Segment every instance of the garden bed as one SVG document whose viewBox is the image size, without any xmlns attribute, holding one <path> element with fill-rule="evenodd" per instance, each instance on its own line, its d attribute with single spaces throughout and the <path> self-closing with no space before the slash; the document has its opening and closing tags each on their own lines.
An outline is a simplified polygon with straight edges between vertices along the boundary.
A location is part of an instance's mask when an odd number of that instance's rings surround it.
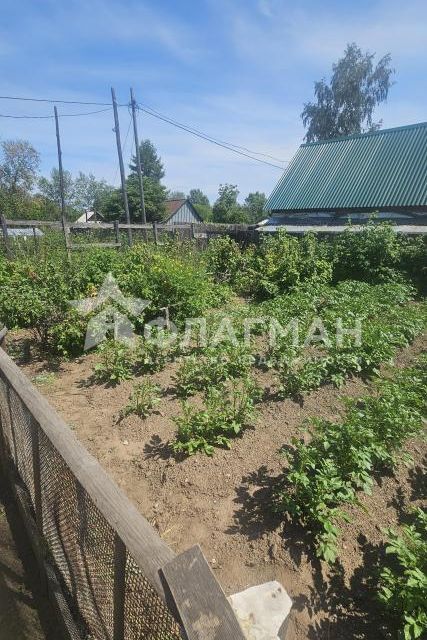
<svg viewBox="0 0 427 640">
<path fill-rule="evenodd" d="M 340 389 L 328 385 L 306 394 L 303 401 L 268 399 L 261 404 L 256 424 L 234 439 L 230 450 L 217 448 L 211 458 L 202 453 L 182 459 L 175 455 L 170 444 L 177 434 L 173 419 L 182 409 L 174 390 L 174 375 L 179 364 L 171 362 L 165 370 L 147 376 L 164 389 L 157 411 L 144 419 L 131 415 L 119 420 L 119 413 L 126 404 L 135 380 L 125 381 L 116 386 L 95 385 L 91 379 L 98 354 L 91 354 L 76 360 L 55 365 L 34 357 L 21 366 L 75 431 L 79 439 L 100 462 L 159 531 L 160 535 L 178 552 L 199 543 L 226 592 L 231 593 L 268 580 L 277 579 L 286 587 L 296 604 L 296 639 L 377 638 L 380 618 L 373 592 L 369 588 L 374 566 L 383 553 L 384 527 L 400 525 L 408 508 L 421 504 L 420 480 L 427 448 L 421 440 L 411 441 L 407 448 L 415 460 L 411 469 L 400 464 L 395 474 L 382 477 L 371 496 L 362 495 L 364 509 L 348 506 L 351 522 L 341 526 L 338 564 L 331 568 L 314 556 L 308 534 L 295 525 L 286 525 L 272 513 L 270 505 L 271 490 L 283 468 L 283 457 L 279 450 L 290 443 L 305 419 L 314 417 L 335 420 L 343 413 L 342 396 L 358 397 L 370 391 L 370 384 L 356 377 L 348 380 Z M 397 355 L 394 363 L 400 367 L 409 365 L 427 345 L 425 334 Z M 17 353 L 24 338 L 19 332 L 9 337 L 8 348 Z M 257 381 L 266 387 L 274 383 L 272 373 L 259 372 Z"/>
</svg>

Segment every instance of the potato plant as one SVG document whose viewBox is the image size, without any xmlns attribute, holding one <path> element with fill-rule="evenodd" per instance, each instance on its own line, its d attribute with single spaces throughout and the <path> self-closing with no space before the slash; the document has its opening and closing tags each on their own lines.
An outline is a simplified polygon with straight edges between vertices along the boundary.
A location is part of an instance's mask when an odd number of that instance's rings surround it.
<svg viewBox="0 0 427 640">
<path fill-rule="evenodd" d="M 422 358 L 417 365 L 401 372 L 393 380 L 384 380 L 380 383 L 378 395 L 370 396 L 348 401 L 346 415 L 341 423 L 320 419 L 312 420 L 308 433 L 309 438 L 294 439 L 292 448 L 284 454 L 287 462 L 282 481 L 276 492 L 276 509 L 302 523 L 313 535 L 318 556 L 331 563 L 337 558 L 338 524 L 340 520 L 347 520 L 347 516 L 344 508 L 346 504 L 359 504 L 358 491 L 369 493 L 372 489 L 374 471 L 380 473 L 385 469 L 393 469 L 399 459 L 406 458 L 402 453 L 406 440 L 421 433 L 425 416 L 425 397 L 427 389 L 426 361 Z"/>
<path fill-rule="evenodd" d="M 255 405 L 260 398 L 260 391 L 251 378 L 233 379 L 220 387 L 213 387 L 207 390 L 204 397 L 204 407 L 200 408 L 184 400 L 182 404 L 182 414 L 174 419 L 178 428 L 176 441 L 173 446 L 175 451 L 191 455 L 200 450 L 209 455 L 213 454 L 215 446 L 230 448 L 231 444 L 231 438 L 240 434 L 244 429 L 254 421 L 256 416 Z"/>
<path fill-rule="evenodd" d="M 415 511 L 413 524 L 403 526 L 402 534 L 397 533 L 391 528 L 387 530 L 388 542 L 386 553 L 395 561 L 382 569 L 380 576 L 379 591 L 379 600 L 383 604 L 392 628 L 398 628 L 399 637 L 403 640 L 414 640 L 424 637 L 427 632 L 427 512 L 420 508 Z"/>
<path fill-rule="evenodd" d="M 120 411 L 120 418 L 123 418 L 131 414 L 144 418 L 151 414 L 156 407 L 161 402 L 160 393 L 162 387 L 148 380 L 135 384 L 129 398 L 128 404 Z"/>
</svg>

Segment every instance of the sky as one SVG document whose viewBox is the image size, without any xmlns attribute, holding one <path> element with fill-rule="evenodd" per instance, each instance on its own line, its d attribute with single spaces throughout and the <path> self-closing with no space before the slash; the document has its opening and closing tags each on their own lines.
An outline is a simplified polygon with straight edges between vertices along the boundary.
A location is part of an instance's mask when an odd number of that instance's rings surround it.
<svg viewBox="0 0 427 640">
<path fill-rule="evenodd" d="M 300 117 L 304 102 L 312 100 L 314 81 L 330 75 L 332 64 L 341 56 L 348 41 L 380 56 L 390 52 L 397 74 L 387 102 L 377 110 L 376 119 L 382 119 L 385 128 L 427 121 L 427 0 L 294 1 L 282 0 L 75 0 L 2 0 L 0 30 L 0 95 L 110 103 L 110 87 L 114 86 L 119 104 L 129 102 L 129 87 L 133 87 L 137 101 L 211 136 L 277 158 L 273 163 L 284 167 L 303 141 L 304 131 Z M 147 114 L 139 114 L 140 137 L 152 139 L 165 165 L 167 188 L 187 192 L 192 188 L 200 188 L 214 201 L 220 183 L 238 184 L 241 201 L 250 191 L 263 191 L 268 195 L 280 177 L 281 169 L 250 160 L 193 136 Z M 98 114 L 60 119 L 64 167 L 74 174 L 80 170 L 119 185 L 118 163 L 111 110 Z M 29 140 L 42 155 L 41 172 L 46 175 L 57 162 L 54 122 L 50 119 L 22 119 L 0 118 L 0 139 L 21 138 Z M 22 102 L 0 99 L 0 115 L 52 115 L 53 105 L 46 103 Z M 126 165 L 132 152 L 130 117 L 127 106 L 118 110 Z M 97 108 L 77 105 L 58 105 L 59 114 L 86 112 Z"/>
</svg>

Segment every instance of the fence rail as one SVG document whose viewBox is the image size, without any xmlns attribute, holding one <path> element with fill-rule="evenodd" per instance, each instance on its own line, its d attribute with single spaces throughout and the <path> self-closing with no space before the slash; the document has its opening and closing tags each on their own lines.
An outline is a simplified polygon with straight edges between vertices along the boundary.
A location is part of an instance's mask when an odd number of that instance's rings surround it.
<svg viewBox="0 0 427 640">
<path fill-rule="evenodd" d="M 220 640 L 243 640 L 244 636 L 228 602 L 198 547 L 193 548 L 179 556 L 172 551 L 98 463 L 79 442 L 66 424 L 0 346 L 0 441 L 1 461 L 10 480 L 46 584 L 65 633 L 70 640 L 173 640 L 177 639 L 200 640 L 210 637 Z M 205 620 L 210 620 L 214 627 L 208 632 Z M 180 559 L 194 556 L 195 562 L 185 562 Z"/>
</svg>

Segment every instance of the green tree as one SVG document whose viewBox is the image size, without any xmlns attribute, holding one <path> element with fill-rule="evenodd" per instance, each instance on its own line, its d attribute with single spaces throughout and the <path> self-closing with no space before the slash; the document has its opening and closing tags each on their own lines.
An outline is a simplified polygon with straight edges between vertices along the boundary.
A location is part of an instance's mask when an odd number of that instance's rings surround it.
<svg viewBox="0 0 427 640">
<path fill-rule="evenodd" d="M 173 191 L 168 191 L 167 194 L 168 199 L 173 200 L 177 200 L 186 199 L 186 195 L 184 192 L 177 190 Z"/>
<path fill-rule="evenodd" d="M 145 208 L 147 221 L 161 221 L 165 215 L 166 188 L 162 184 L 145 177 L 143 179 Z M 125 214 L 121 189 L 120 188 L 100 196 L 97 201 L 96 206 L 102 217 L 106 220 L 124 219 Z M 129 210 L 131 222 L 137 223 L 141 223 L 141 214 L 139 185 L 137 176 L 131 174 L 127 179 L 126 183 L 128 198 Z"/>
<path fill-rule="evenodd" d="M 373 115 L 376 106 L 387 99 L 389 90 L 393 83 L 392 78 L 395 71 L 391 66 L 391 56 L 387 54 L 374 64 L 375 55 L 368 52 L 363 52 L 355 43 L 347 44 L 343 57 L 333 66 L 331 79 L 329 84 L 323 79 L 315 83 L 315 91 L 316 103 L 310 102 L 305 104 L 301 116 L 304 125 L 307 129 L 305 140 L 310 142 L 370 131 L 380 128 L 381 122 L 373 122 Z"/>
<path fill-rule="evenodd" d="M 147 221 L 159 221 L 163 219 L 166 213 L 165 202 L 167 195 L 167 189 L 159 182 L 147 177 L 143 177 L 144 195 L 145 208 Z M 127 187 L 130 215 L 133 222 L 141 222 L 140 196 L 137 176 L 130 174 L 127 180 Z"/>
<path fill-rule="evenodd" d="M 189 193 L 189 199 L 193 205 L 199 205 L 210 206 L 210 202 L 208 197 L 203 193 L 201 189 L 195 188 L 196 189 L 191 189 Z"/>
<path fill-rule="evenodd" d="M 115 189 L 112 186 L 108 185 L 106 181 L 96 179 L 92 173 L 86 174 L 79 172 L 78 176 L 74 179 L 73 186 L 72 204 L 73 208 L 82 213 L 87 210 L 93 210 L 97 202 L 105 194 L 107 195 Z"/>
<path fill-rule="evenodd" d="M 18 139 L 2 141 L 0 148 L 0 189 L 10 195 L 15 194 L 29 195 L 36 181 L 37 173 L 40 163 L 40 155 L 30 143 L 25 140 Z"/>
<path fill-rule="evenodd" d="M 165 174 L 163 164 L 153 143 L 148 139 L 140 141 L 139 149 L 139 153 L 142 171 L 143 176 L 151 179 L 157 182 L 161 181 Z M 136 155 L 134 155 L 129 166 L 131 171 L 131 175 L 137 175 Z"/>
<path fill-rule="evenodd" d="M 59 171 L 56 167 L 51 169 L 50 178 L 44 177 L 39 178 L 38 183 L 38 188 L 41 195 L 49 200 L 54 202 L 59 206 L 61 202 L 60 182 Z M 74 183 L 71 172 L 64 170 L 63 173 L 63 181 L 65 202 L 71 206 L 74 196 Z"/>
<path fill-rule="evenodd" d="M 218 191 L 218 197 L 213 206 L 212 213 L 212 221 L 220 223 L 243 223 L 248 221 L 246 212 L 242 206 L 238 204 L 237 200 L 239 193 L 237 185 L 225 184 L 221 184 Z"/>
<path fill-rule="evenodd" d="M 249 222 L 253 223 L 257 222 L 265 217 L 264 208 L 267 199 L 264 193 L 256 191 L 257 192 L 249 193 L 245 200 L 244 204 Z"/>
</svg>

